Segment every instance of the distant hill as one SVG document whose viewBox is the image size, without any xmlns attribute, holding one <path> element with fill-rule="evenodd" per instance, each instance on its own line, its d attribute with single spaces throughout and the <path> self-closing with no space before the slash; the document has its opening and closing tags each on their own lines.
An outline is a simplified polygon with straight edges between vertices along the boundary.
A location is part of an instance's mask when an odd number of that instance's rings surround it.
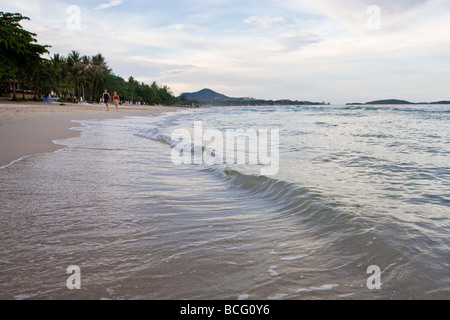
<svg viewBox="0 0 450 320">
<path fill-rule="evenodd" d="M 411 102 L 404 100 L 390 99 L 386 99 L 388 100 L 380 100 L 364 103 L 347 103 L 347 105 L 406 105 L 411 104 L 415 105 L 430 104 L 450 104 L 450 101 L 427 102 L 421 102 L 419 103 Z"/>
<path fill-rule="evenodd" d="M 381 100 L 369 102 L 366 103 L 366 105 L 382 105 L 387 104 L 392 105 L 397 105 L 412 104 L 411 102 L 403 100 L 391 99 L 387 99 L 389 100 Z"/>
<path fill-rule="evenodd" d="M 250 98 L 235 98 L 227 96 L 206 88 L 201 90 L 197 92 L 189 93 L 184 93 L 180 96 L 180 100 L 182 104 L 189 104 L 196 103 L 207 104 L 217 106 L 249 106 L 272 105 L 325 105 L 325 102 L 312 102 L 308 101 L 276 100 L 277 101 L 270 100 L 266 100 Z"/>
<path fill-rule="evenodd" d="M 429 103 L 432 104 L 443 104 L 450 105 L 450 100 L 446 101 L 441 101 Z"/>
<path fill-rule="evenodd" d="M 205 103 L 232 100 L 230 99 L 233 99 L 222 94 L 216 92 L 210 89 L 204 89 L 197 92 L 191 93 L 184 93 L 183 95 L 186 100 L 195 101 L 202 103 Z"/>
</svg>

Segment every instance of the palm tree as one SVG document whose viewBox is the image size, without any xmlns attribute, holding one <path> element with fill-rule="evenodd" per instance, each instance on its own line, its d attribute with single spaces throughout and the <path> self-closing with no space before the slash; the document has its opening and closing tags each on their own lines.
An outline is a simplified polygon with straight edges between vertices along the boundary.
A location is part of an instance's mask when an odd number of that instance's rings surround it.
<svg viewBox="0 0 450 320">
<path fill-rule="evenodd" d="M 60 55 L 61 54 L 54 54 L 51 58 L 51 67 L 54 73 L 54 89 L 59 97 L 64 86 L 63 81 L 64 77 L 64 73 L 66 65 L 66 61 L 65 57 Z"/>
<path fill-rule="evenodd" d="M 85 55 L 86 56 L 83 56 L 81 60 L 83 70 L 82 75 L 82 81 L 80 84 L 80 93 L 84 100 L 85 96 L 85 85 L 89 83 L 88 79 L 90 78 L 90 70 L 92 65 L 92 61 L 90 57 Z"/>
<path fill-rule="evenodd" d="M 127 84 L 129 92 L 129 96 L 131 97 L 132 103 L 134 103 L 134 98 L 136 91 L 137 86 L 138 88 L 139 83 L 131 76 L 130 76 Z"/>
<path fill-rule="evenodd" d="M 85 72 L 83 60 L 78 51 L 73 51 L 67 56 L 68 74 L 68 81 L 72 88 L 72 95 L 77 97 L 78 102 L 81 97 L 81 89 L 83 84 L 85 80 Z"/>
<path fill-rule="evenodd" d="M 106 77 L 110 74 L 112 70 L 107 66 L 105 59 L 101 53 L 91 57 L 90 74 L 90 97 L 93 101 L 93 95 L 99 94 L 98 87 L 100 83 L 104 81 Z"/>
</svg>

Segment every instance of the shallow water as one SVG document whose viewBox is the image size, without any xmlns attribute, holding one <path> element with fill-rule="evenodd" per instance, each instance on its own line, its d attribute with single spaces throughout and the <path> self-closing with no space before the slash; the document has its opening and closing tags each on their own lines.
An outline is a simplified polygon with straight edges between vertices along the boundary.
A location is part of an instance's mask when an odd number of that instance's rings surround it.
<svg viewBox="0 0 450 320">
<path fill-rule="evenodd" d="M 236 299 L 243 297 L 256 299 L 450 299 L 449 244 L 450 210 L 450 106 L 384 106 L 362 107 L 311 107 L 212 108 L 148 117 L 132 117 L 115 120 L 82 121 L 81 137 L 58 141 L 66 147 L 58 152 L 29 157 L 0 170 L 0 299 Z M 204 128 L 214 128 L 223 132 L 228 129 L 280 129 L 280 170 L 275 176 L 261 176 L 261 165 L 174 165 L 171 158 L 172 148 L 177 142 L 170 139 L 176 129 L 193 129 L 195 121 L 202 121 Z M 67 290 L 67 266 L 80 266 L 82 290 Z M 367 268 L 372 265 L 381 267 L 382 290 L 369 290 Z"/>
</svg>

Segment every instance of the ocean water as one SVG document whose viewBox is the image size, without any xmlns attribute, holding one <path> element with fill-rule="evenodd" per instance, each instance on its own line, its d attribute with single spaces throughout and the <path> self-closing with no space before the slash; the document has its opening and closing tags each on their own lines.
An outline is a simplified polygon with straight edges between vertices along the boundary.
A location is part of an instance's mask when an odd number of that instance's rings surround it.
<svg viewBox="0 0 450 320">
<path fill-rule="evenodd" d="M 294 106 L 289 107 L 242 107 L 189 110 L 146 117 L 128 117 L 120 119 L 79 121 L 81 137 L 58 141 L 63 147 L 58 152 L 31 156 L 0 169 L 0 299 L 241 299 L 260 300 L 283 299 L 450 299 L 450 106 L 336 106 L 316 107 Z M 259 142 L 263 131 L 279 130 L 279 154 L 268 152 L 268 156 L 276 156 L 279 163 L 275 175 L 261 174 L 268 163 L 251 163 L 251 143 L 242 150 L 247 153 L 245 163 L 196 163 L 174 164 L 173 154 L 181 140 L 174 139 L 173 133 L 182 130 L 195 134 L 199 122 L 204 130 L 214 129 L 226 136 L 227 129 L 258 133 Z M 68 266 L 78 266 L 81 271 L 81 290 L 68 290 Z M 184 152 L 174 154 L 194 156 L 208 150 L 219 159 L 220 150 L 183 142 L 187 145 Z M 371 266 L 377 266 L 381 272 L 379 289 L 369 289 L 372 279 Z"/>
</svg>

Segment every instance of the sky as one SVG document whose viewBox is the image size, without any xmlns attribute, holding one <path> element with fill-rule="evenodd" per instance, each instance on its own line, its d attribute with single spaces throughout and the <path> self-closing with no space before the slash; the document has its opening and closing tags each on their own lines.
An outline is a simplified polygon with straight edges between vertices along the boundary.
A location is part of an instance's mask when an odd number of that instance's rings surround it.
<svg viewBox="0 0 450 320">
<path fill-rule="evenodd" d="M 232 97 L 251 97 L 261 99 L 284 99 L 318 101 L 335 103 L 364 102 L 382 99 L 404 99 L 416 102 L 450 100 L 450 0 L 261 0 L 257 1 L 233 0 L 99 0 L 95 1 L 35 0 L 0 0 L 0 11 L 20 13 L 32 19 L 22 23 L 24 28 L 35 33 L 40 44 L 51 45 L 50 54 L 59 53 L 65 55 L 76 49 L 83 55 L 103 54 L 114 73 L 124 78 L 134 76 L 138 81 L 168 85 L 175 95 L 208 88 Z"/>
</svg>

